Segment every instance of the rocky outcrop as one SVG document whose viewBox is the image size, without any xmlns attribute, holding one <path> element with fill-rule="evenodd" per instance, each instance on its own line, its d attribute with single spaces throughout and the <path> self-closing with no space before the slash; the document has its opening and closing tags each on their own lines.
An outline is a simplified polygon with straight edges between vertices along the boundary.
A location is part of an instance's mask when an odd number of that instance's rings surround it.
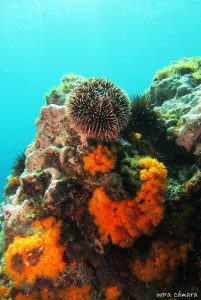
<svg viewBox="0 0 201 300">
<path fill-rule="evenodd" d="M 149 99 L 154 104 L 155 108 L 154 110 L 159 113 L 160 116 L 165 123 L 169 134 L 175 138 L 177 144 L 183 147 L 188 151 L 193 151 L 198 158 L 201 154 L 200 150 L 201 146 L 201 59 L 197 58 L 193 58 L 191 59 L 184 59 L 178 62 L 173 63 L 173 64 L 157 73 L 151 85 L 145 93 L 145 97 Z"/>
</svg>

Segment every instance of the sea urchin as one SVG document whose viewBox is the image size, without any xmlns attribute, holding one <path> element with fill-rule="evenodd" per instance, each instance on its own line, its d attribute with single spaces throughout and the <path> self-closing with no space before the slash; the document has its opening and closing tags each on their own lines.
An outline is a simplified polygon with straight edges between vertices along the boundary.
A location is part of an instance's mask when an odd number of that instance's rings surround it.
<svg viewBox="0 0 201 300">
<path fill-rule="evenodd" d="M 90 79 L 80 83 L 72 92 L 67 103 L 67 114 L 72 127 L 81 135 L 87 138 L 93 138 L 101 140 L 116 140 L 119 133 L 126 125 L 127 123 L 130 111 L 130 101 L 126 94 L 112 83 L 103 79 Z"/>
</svg>

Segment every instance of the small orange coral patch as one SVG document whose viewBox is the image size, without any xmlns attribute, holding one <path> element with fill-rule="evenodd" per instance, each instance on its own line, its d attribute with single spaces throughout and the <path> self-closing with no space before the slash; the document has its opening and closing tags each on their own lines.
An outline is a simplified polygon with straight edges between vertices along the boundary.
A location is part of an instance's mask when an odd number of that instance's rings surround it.
<svg viewBox="0 0 201 300">
<path fill-rule="evenodd" d="M 36 291 L 31 294 L 28 294 L 24 295 L 20 293 L 16 296 L 15 300 L 36 300 L 40 299 L 45 300 L 56 300 L 54 299 L 61 300 L 92 300 L 92 298 L 90 294 L 91 289 L 91 285 L 86 284 L 82 286 L 81 287 L 72 285 L 72 286 L 56 291 L 50 291 L 46 288 L 41 289 L 40 291 Z"/>
<path fill-rule="evenodd" d="M 167 184 L 166 180 L 167 172 L 163 164 L 158 162 L 156 159 L 146 158 L 140 160 L 140 164 L 145 168 L 140 173 L 142 183 L 142 187 L 135 198 L 130 199 L 119 202 L 111 200 L 104 191 L 102 187 L 97 188 L 94 192 L 92 198 L 89 203 L 89 210 L 90 214 L 94 215 L 96 224 L 98 225 L 99 231 L 103 242 L 107 243 L 111 237 L 111 239 L 113 244 L 117 244 L 122 247 L 127 247 L 131 246 L 135 238 L 139 237 L 142 234 L 150 234 L 154 228 L 159 224 L 163 216 L 163 210 L 164 194 Z"/>
<path fill-rule="evenodd" d="M 91 286 L 86 284 L 81 287 L 73 286 L 69 287 L 66 291 L 66 298 L 62 298 L 60 299 L 71 300 L 92 300 L 92 298 L 90 294 Z"/>
<path fill-rule="evenodd" d="M 64 289 L 59 290 L 54 292 L 44 288 L 40 291 L 37 299 L 39 298 L 45 300 L 56 300 L 54 299 L 61 300 L 92 300 L 92 298 L 90 294 L 91 288 L 91 286 L 87 284 L 86 284 L 82 286 L 81 287 L 73 285 Z"/>
<path fill-rule="evenodd" d="M 118 286 L 112 286 L 108 288 L 107 288 L 105 292 L 106 300 L 117 300 L 121 294 L 121 291 Z"/>
<path fill-rule="evenodd" d="M 10 244 L 6 252 L 5 257 L 5 267 L 7 275 L 12 279 L 16 287 L 20 286 L 24 282 L 32 284 L 39 277 L 56 278 L 65 268 L 65 264 L 62 259 L 65 248 L 58 244 L 60 237 L 60 232 L 61 222 L 56 222 L 54 217 L 50 217 L 43 220 L 35 222 L 34 227 L 43 231 L 36 234 L 32 236 L 24 237 L 16 236 L 13 243 Z"/>
<path fill-rule="evenodd" d="M 112 200 L 107 196 L 102 188 L 97 188 L 94 192 L 93 197 L 89 204 L 89 212 L 95 216 L 95 221 L 99 228 L 99 231 L 103 242 L 107 243 L 109 239 L 109 236 L 111 236 L 112 241 L 114 244 L 118 244 L 123 247 L 124 246 L 130 246 L 132 243 L 132 237 L 127 230 L 127 217 L 125 214 L 125 206 L 127 205 L 127 201 L 118 203 Z M 136 231 L 136 235 L 138 234 Z"/>
<path fill-rule="evenodd" d="M 103 145 L 98 145 L 97 150 L 96 148 L 93 152 L 88 154 L 83 157 L 84 167 L 84 169 L 88 171 L 93 175 L 95 175 L 96 172 L 100 172 L 105 173 L 113 169 L 115 161 L 113 156 L 109 149 L 106 147 L 101 146 Z"/>
<path fill-rule="evenodd" d="M 174 274 L 175 270 L 177 266 L 180 262 L 185 261 L 187 253 L 190 247 L 190 244 L 180 244 L 173 241 L 155 241 L 152 245 L 150 256 L 144 261 L 137 259 L 131 264 L 132 272 L 140 281 L 145 282 L 150 282 L 154 280 L 159 280 L 165 277 L 167 281 L 171 280 Z"/>
<path fill-rule="evenodd" d="M 38 294 L 37 292 L 33 292 L 32 294 L 24 294 L 20 293 L 13 299 L 18 300 L 37 300 L 39 299 Z"/>
<path fill-rule="evenodd" d="M 20 183 L 20 179 L 17 177 L 11 177 L 10 179 L 9 177 L 8 183 L 10 186 L 15 185 L 19 185 Z"/>
<path fill-rule="evenodd" d="M 1 285 L 0 288 L 0 299 L 7 298 L 8 297 L 10 292 L 10 288 L 9 287 L 5 285 Z"/>
</svg>

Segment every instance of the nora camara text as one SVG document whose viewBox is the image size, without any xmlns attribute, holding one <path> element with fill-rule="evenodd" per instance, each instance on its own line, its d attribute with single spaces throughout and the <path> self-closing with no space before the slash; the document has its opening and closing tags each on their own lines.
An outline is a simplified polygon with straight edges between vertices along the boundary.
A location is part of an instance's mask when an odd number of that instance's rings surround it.
<svg viewBox="0 0 201 300">
<path fill-rule="evenodd" d="M 194 298 L 198 298 L 198 293 L 194 292 L 187 292 L 177 291 L 179 292 L 169 293 L 171 292 L 156 293 L 156 297 L 159 298 L 169 298 L 173 299 L 182 298 L 190 298 L 190 299 Z"/>
</svg>

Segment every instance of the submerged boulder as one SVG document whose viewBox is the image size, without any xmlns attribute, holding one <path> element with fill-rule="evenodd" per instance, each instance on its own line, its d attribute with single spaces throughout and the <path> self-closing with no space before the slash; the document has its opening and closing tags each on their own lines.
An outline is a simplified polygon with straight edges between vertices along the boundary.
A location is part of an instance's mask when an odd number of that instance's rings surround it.
<svg viewBox="0 0 201 300">
<path fill-rule="evenodd" d="M 160 116 L 165 123 L 168 129 L 168 133 L 175 138 L 177 144 L 183 147 L 188 151 L 194 152 L 196 156 L 200 158 L 201 154 L 201 79 L 201 58 L 197 57 L 198 58 L 185 58 L 177 62 L 172 63 L 171 65 L 157 72 L 152 83 L 146 92 L 144 96 L 152 102 L 155 106 L 154 110 L 159 113 Z"/>
</svg>

